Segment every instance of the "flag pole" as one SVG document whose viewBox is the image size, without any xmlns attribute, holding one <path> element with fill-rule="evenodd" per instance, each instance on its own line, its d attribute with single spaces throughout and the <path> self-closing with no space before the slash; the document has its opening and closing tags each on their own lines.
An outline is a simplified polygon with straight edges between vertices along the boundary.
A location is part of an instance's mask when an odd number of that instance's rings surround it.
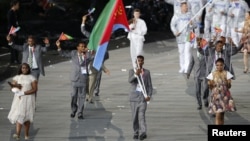
<svg viewBox="0 0 250 141">
<path fill-rule="evenodd" d="M 142 75 L 140 74 L 140 78 L 139 77 L 138 75 L 136 75 L 140 88 L 142 89 L 142 93 L 143 93 L 144 98 L 147 98 L 148 97 L 146 92 L 145 85 L 144 85 L 144 81 L 143 81 Z M 139 64 L 137 59 L 137 66 L 138 66 L 138 68 L 140 68 Z M 149 104 L 149 101 L 147 101 L 147 104 Z M 135 72 L 136 72 L 136 69 L 135 69 Z M 140 79 L 141 78 L 141 80 Z M 141 82 L 142 81 L 142 82 Z"/>
<path fill-rule="evenodd" d="M 140 79 L 139 76 L 136 75 L 136 77 L 138 81 L 140 88 L 142 88 L 142 93 L 145 99 L 146 97 L 147 99 L 147 95 L 145 91 L 146 91 L 145 88 L 146 87 L 143 87 Z M 149 104 L 149 101 L 147 101 L 147 104 Z M 142 81 L 143 83 L 143 79 L 141 77 Z M 135 71 L 136 71 L 136 70 L 135 69 Z"/>
<path fill-rule="evenodd" d="M 140 72 L 140 77 L 142 81 L 142 84 L 144 92 L 146 97 L 145 98 L 147 97 L 147 92 L 146 91 L 145 86 L 142 75 Z M 138 68 L 143 69 L 141 68 L 140 67 L 137 59 L 137 64 Z"/>
<path fill-rule="evenodd" d="M 8 35 L 10 35 L 12 30 L 13 30 L 13 26 L 11 26 L 10 30 Z"/>
<path fill-rule="evenodd" d="M 189 25 L 191 21 L 195 19 L 200 13 L 201 11 L 202 13 L 202 10 L 208 6 L 211 1 L 212 1 L 212 3 L 215 1 L 211 0 L 207 2 L 195 15 L 190 19 L 188 23 L 184 26 L 183 27 L 179 32 L 180 33 Z"/>
</svg>

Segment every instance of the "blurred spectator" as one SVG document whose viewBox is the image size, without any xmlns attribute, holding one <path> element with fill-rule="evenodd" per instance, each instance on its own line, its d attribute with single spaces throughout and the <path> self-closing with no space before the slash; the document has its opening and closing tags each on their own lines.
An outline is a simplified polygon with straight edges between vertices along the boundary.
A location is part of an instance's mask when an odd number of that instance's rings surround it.
<svg viewBox="0 0 250 141">
<path fill-rule="evenodd" d="M 16 28 L 17 27 L 19 26 L 18 19 L 18 15 L 17 11 L 19 10 L 20 2 L 18 0 L 15 0 L 11 1 L 10 5 L 11 7 L 7 14 L 7 22 L 8 26 L 7 24 L 8 32 L 9 32 L 12 26 Z M 11 64 L 16 63 L 14 64 L 19 64 L 20 62 L 19 63 L 18 53 L 19 55 L 18 51 L 17 51 L 10 47 L 10 49 L 9 47 L 11 55 L 10 62 Z M 18 39 L 17 33 L 15 33 L 11 35 L 13 35 L 13 41 L 14 39 L 16 43 Z"/>
<path fill-rule="evenodd" d="M 46 11 L 47 9 L 45 5 L 44 7 L 44 0 L 35 0 L 35 1 L 32 6 L 32 7 L 34 11 L 35 13 L 36 11 L 36 15 L 37 14 L 41 17 L 46 17 Z"/>
<path fill-rule="evenodd" d="M 156 3 L 157 20 L 159 21 L 160 27 L 164 29 L 167 28 L 165 29 L 170 29 L 170 27 L 168 23 L 170 23 L 172 15 L 171 13 L 171 16 L 169 12 L 170 12 L 169 8 L 170 10 L 169 6 L 170 7 L 164 0 L 159 0 L 158 3 Z"/>
<path fill-rule="evenodd" d="M 128 9 L 127 12 L 128 19 L 131 19 L 133 15 L 132 16 L 132 11 L 135 9 L 140 9 L 141 13 L 141 17 L 146 23 L 150 31 L 151 30 L 160 30 L 165 29 L 169 30 L 170 28 L 169 24 L 166 23 L 170 23 L 172 15 L 174 15 L 171 13 L 173 13 L 171 9 L 173 9 L 171 5 L 166 3 L 164 0 L 136 0 L 131 3 L 131 6 L 128 6 L 127 9 Z"/>
</svg>

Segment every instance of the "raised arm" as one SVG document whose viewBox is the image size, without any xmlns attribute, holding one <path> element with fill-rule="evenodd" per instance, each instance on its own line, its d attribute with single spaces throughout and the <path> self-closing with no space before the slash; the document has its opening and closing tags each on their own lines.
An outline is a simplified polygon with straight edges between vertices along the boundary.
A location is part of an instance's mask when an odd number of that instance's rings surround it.
<svg viewBox="0 0 250 141">
<path fill-rule="evenodd" d="M 136 75 L 133 69 L 132 68 L 129 72 L 129 75 L 128 82 L 131 83 L 135 82 L 136 78 L 137 80 Z"/>
<path fill-rule="evenodd" d="M 82 18 L 81 30 L 82 34 L 88 38 L 90 37 L 90 32 L 87 31 L 85 27 L 86 20 L 88 15 L 84 15 Z"/>
<path fill-rule="evenodd" d="M 42 52 L 47 52 L 47 48 L 51 46 L 50 45 L 49 38 L 47 37 L 45 37 L 43 41 L 45 45 L 46 46 L 42 46 L 41 50 L 42 48 Z"/>
<path fill-rule="evenodd" d="M 60 56 L 65 57 L 66 57 L 70 58 L 71 56 L 71 52 L 67 52 L 62 50 L 61 45 L 59 40 L 56 41 L 57 50 Z"/>
<path fill-rule="evenodd" d="M 7 41 L 9 46 L 14 49 L 19 51 L 23 51 L 23 45 L 16 45 L 13 41 L 12 39 L 14 39 L 10 36 L 12 35 L 7 35 L 6 38 Z"/>
</svg>

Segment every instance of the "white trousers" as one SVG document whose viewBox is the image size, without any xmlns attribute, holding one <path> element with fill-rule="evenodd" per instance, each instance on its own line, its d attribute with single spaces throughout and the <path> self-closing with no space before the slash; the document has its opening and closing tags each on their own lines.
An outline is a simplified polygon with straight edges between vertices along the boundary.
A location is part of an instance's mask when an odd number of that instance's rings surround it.
<svg viewBox="0 0 250 141">
<path fill-rule="evenodd" d="M 242 35 L 242 33 L 235 32 L 235 28 L 231 28 L 231 37 L 234 44 L 238 47 L 239 47 L 240 42 Z"/>
<path fill-rule="evenodd" d="M 141 40 L 131 39 L 130 42 L 130 52 L 133 68 L 134 68 L 138 67 L 136 65 L 136 59 L 138 55 L 142 55 L 144 54 L 143 52 L 143 48 L 144 42 Z"/>
<path fill-rule="evenodd" d="M 191 57 L 191 46 L 190 42 L 185 42 L 187 43 L 178 44 L 179 59 L 179 63 L 180 67 L 179 73 L 187 73 L 188 68 L 190 63 Z"/>
</svg>

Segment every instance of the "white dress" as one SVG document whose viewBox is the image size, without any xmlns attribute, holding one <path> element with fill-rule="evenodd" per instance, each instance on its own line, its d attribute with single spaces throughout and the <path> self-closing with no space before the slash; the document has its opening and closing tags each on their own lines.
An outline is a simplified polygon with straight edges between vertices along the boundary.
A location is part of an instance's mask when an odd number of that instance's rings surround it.
<svg viewBox="0 0 250 141">
<path fill-rule="evenodd" d="M 9 121 L 13 124 L 14 124 L 17 122 L 21 124 L 22 124 L 27 121 L 33 122 L 33 119 L 35 111 L 35 95 L 33 94 L 29 94 L 31 95 L 18 96 L 14 95 L 11 108 L 9 113 L 8 116 Z M 15 81 L 17 81 L 17 83 L 22 85 L 22 87 L 21 91 L 26 91 L 31 89 L 32 88 L 31 83 L 35 81 L 36 80 L 34 76 L 30 75 L 24 75 L 20 74 L 22 75 L 17 75 L 12 79 Z"/>
</svg>

